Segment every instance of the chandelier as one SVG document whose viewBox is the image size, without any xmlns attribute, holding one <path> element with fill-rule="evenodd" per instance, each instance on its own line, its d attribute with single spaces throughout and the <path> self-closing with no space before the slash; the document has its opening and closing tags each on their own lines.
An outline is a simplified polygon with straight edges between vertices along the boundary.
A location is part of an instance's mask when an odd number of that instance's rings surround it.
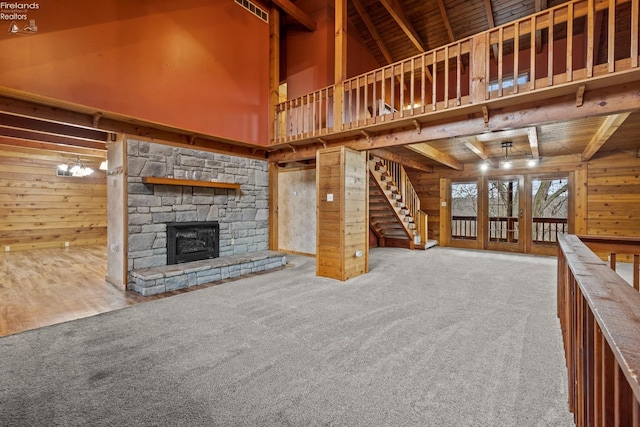
<svg viewBox="0 0 640 427">
<path fill-rule="evenodd" d="M 89 175 L 93 173 L 93 169 L 87 167 L 82 163 L 78 157 L 75 162 L 71 162 L 58 165 L 58 170 L 62 172 L 62 175 L 68 176 L 79 177 L 84 177 Z"/>
</svg>

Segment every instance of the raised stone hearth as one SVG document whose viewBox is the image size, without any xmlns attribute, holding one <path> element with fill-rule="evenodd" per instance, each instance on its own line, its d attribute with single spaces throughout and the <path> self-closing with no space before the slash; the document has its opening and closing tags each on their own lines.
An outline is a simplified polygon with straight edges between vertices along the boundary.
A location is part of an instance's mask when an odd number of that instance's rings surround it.
<svg viewBox="0 0 640 427">
<path fill-rule="evenodd" d="M 274 251 L 261 251 L 252 253 L 239 255 L 232 255 L 219 258 L 196 261 L 186 263 L 147 268 L 139 270 L 135 270 L 130 273 L 132 280 L 130 288 L 145 296 L 153 295 L 175 290 L 241 276 L 247 274 L 266 271 L 286 266 L 286 254 Z"/>
</svg>

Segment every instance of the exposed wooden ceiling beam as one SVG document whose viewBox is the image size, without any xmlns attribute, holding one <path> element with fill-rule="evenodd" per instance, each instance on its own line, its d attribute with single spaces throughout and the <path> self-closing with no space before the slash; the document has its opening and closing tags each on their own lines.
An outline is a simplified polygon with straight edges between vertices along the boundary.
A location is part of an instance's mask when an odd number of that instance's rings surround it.
<svg viewBox="0 0 640 427">
<path fill-rule="evenodd" d="M 483 162 L 493 167 L 498 167 L 498 162 L 494 160 L 490 159 L 489 155 L 487 153 L 484 145 L 476 138 L 474 137 L 462 138 L 463 144 L 471 151 L 479 157 L 485 161 Z"/>
<path fill-rule="evenodd" d="M 531 151 L 533 159 L 537 159 L 540 157 L 539 152 L 537 129 L 534 125 L 531 127 L 527 128 L 528 138 Z"/>
<path fill-rule="evenodd" d="M 494 28 L 495 26 L 495 20 L 494 20 L 492 7 L 491 0 L 484 0 L 484 4 L 488 22 L 489 26 L 489 28 Z"/>
<path fill-rule="evenodd" d="M 451 25 L 447 15 L 446 8 L 444 4 L 444 0 L 437 0 L 441 16 L 442 19 L 448 34 L 450 43 L 455 41 L 455 39 Z"/>
<path fill-rule="evenodd" d="M 303 11 L 289 0 L 273 0 L 273 2 L 279 7 L 288 15 L 302 25 L 308 30 L 312 32 L 316 31 L 317 27 L 317 23 L 313 18 Z"/>
<path fill-rule="evenodd" d="M 399 2 L 398 0 L 380 0 L 383 5 L 388 12 L 398 24 L 416 48 L 422 53 L 426 51 L 423 43 L 419 36 L 406 16 L 403 6 Z"/>
<path fill-rule="evenodd" d="M 104 131 L 71 126 L 53 122 L 34 119 L 18 115 L 7 114 L 0 112 L 0 127 L 5 128 L 9 128 L 19 130 L 27 130 L 33 132 L 51 135 L 58 135 L 81 140 L 99 142 L 105 143 L 109 137 L 109 133 Z"/>
<path fill-rule="evenodd" d="M 463 170 L 463 164 L 453 157 L 445 153 L 440 151 L 425 143 L 419 143 L 417 144 L 407 145 L 406 148 L 453 169 L 458 170 Z"/>
<path fill-rule="evenodd" d="M 96 149 L 105 149 L 107 143 L 66 137 L 62 135 L 58 135 L 46 133 L 32 132 L 27 130 L 4 127 L 0 126 L 0 136 L 21 140 L 37 142 L 44 142 L 69 146 L 82 147 Z"/>
<path fill-rule="evenodd" d="M 403 156 L 388 150 L 382 149 L 375 149 L 368 152 L 378 157 L 398 163 L 411 168 L 430 173 L 434 171 L 433 167 L 426 165 L 420 162 Z"/>
<path fill-rule="evenodd" d="M 75 146 L 71 146 L 39 141 L 32 141 L 12 138 L 0 136 L 0 145 L 7 145 L 13 147 L 22 147 L 34 149 L 40 149 L 54 152 L 78 154 L 78 155 L 102 158 L 106 158 L 106 147 L 102 149 L 95 149 Z"/>
<path fill-rule="evenodd" d="M 390 53 L 371 18 L 366 10 L 360 0 L 352 0 L 353 4 L 375 42 L 388 64 L 392 63 L 393 61 Z"/>
<path fill-rule="evenodd" d="M 623 113 L 608 116 L 586 147 L 582 153 L 582 161 L 589 161 L 597 152 L 624 122 L 631 113 Z"/>
<path fill-rule="evenodd" d="M 484 0 L 484 4 L 489 28 L 490 29 L 495 27 L 495 21 L 493 15 L 493 11 L 492 7 L 491 0 Z M 494 58 L 496 61 L 498 58 L 498 47 L 495 43 L 491 48 L 493 52 Z"/>
<path fill-rule="evenodd" d="M 489 158 L 488 154 L 487 154 L 484 146 L 477 138 L 473 137 L 469 137 L 467 138 L 463 138 L 463 143 L 467 148 L 473 152 L 479 157 L 484 160 L 488 160 Z"/>
<path fill-rule="evenodd" d="M 542 50 L 542 31 L 537 29 L 535 37 L 536 49 L 537 53 L 540 53 Z M 540 12 L 547 9 L 548 5 L 546 0 L 535 0 L 535 13 Z"/>
</svg>

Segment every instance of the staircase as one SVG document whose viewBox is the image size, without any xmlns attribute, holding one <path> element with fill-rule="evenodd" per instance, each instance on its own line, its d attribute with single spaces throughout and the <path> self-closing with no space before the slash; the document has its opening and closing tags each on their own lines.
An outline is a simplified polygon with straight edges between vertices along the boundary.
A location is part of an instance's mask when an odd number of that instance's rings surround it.
<svg viewBox="0 0 640 427">
<path fill-rule="evenodd" d="M 369 221 L 371 230 L 376 234 L 380 246 L 387 247 L 399 247 L 411 249 L 425 249 L 433 245 L 426 242 L 426 215 L 419 209 L 419 200 L 401 165 L 391 161 L 370 155 L 369 206 Z"/>
</svg>

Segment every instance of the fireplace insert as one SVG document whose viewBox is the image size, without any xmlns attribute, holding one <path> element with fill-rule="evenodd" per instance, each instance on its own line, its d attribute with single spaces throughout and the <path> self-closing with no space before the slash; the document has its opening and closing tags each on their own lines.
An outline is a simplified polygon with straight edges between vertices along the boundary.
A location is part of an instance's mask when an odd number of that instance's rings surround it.
<svg viewBox="0 0 640 427">
<path fill-rule="evenodd" d="M 219 256 L 219 224 L 217 221 L 199 222 L 167 223 L 167 264 L 169 265 L 217 257 Z"/>
</svg>

